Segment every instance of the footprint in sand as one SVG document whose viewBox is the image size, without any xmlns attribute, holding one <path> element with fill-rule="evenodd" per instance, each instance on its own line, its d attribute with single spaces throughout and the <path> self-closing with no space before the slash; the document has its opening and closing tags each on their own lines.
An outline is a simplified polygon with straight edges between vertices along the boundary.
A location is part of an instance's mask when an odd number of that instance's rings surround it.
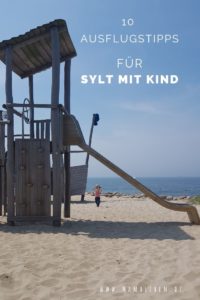
<svg viewBox="0 0 200 300">
<path fill-rule="evenodd" d="M 0 285 L 3 287 L 11 287 L 9 286 L 13 285 L 13 279 L 11 275 L 4 273 L 0 275 Z"/>
</svg>

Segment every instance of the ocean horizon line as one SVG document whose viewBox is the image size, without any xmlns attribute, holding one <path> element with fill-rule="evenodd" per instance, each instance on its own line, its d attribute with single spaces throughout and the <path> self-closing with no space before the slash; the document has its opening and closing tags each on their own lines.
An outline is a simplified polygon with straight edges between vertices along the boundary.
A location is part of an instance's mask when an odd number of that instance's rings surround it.
<svg viewBox="0 0 200 300">
<path fill-rule="evenodd" d="M 200 177 L 187 177 L 183 176 L 179 177 L 136 177 L 136 180 L 140 181 L 144 185 L 159 195 L 183 196 L 187 196 L 200 195 Z M 105 193 L 106 192 L 118 192 L 124 194 L 135 194 L 140 191 L 120 177 L 88 177 L 86 190 L 91 191 L 94 187 L 97 184 L 101 185 Z"/>
<path fill-rule="evenodd" d="M 188 176 L 131 176 L 136 179 L 143 178 L 200 178 L 200 174 L 199 176 L 192 176 L 186 175 Z M 88 176 L 88 179 L 95 178 L 121 178 L 123 181 L 124 179 L 119 176 Z"/>
</svg>

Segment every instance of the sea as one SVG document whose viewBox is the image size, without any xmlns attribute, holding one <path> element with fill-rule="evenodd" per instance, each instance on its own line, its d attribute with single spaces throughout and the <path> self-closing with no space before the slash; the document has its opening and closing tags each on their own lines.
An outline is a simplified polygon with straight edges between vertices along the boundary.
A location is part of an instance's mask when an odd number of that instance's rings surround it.
<svg viewBox="0 0 200 300">
<path fill-rule="evenodd" d="M 200 177 L 149 177 L 149 178 L 146 177 L 142 178 L 135 178 L 150 189 L 157 194 L 161 196 L 193 196 L 200 195 Z M 115 194 L 115 192 L 128 195 L 136 195 L 142 193 L 136 189 L 131 185 L 124 180 L 120 178 L 116 177 L 102 177 L 96 178 L 92 177 L 88 178 L 86 191 L 91 192 L 94 188 L 97 183 L 102 187 L 104 193 L 110 192 Z"/>
</svg>

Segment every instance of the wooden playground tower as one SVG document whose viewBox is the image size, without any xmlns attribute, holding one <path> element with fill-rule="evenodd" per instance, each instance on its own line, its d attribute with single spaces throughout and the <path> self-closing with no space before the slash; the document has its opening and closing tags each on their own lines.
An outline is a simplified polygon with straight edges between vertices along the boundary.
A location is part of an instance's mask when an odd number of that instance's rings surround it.
<svg viewBox="0 0 200 300">
<path fill-rule="evenodd" d="M 7 213 L 8 223 L 13 224 L 19 221 L 52 221 L 54 225 L 59 226 L 61 221 L 61 202 L 65 198 L 65 217 L 70 216 L 70 193 L 69 189 L 70 173 L 70 158 L 69 147 L 64 147 L 62 141 L 62 131 L 63 115 L 70 114 L 70 69 L 71 59 L 76 56 L 76 52 L 68 32 L 67 26 L 64 20 L 56 20 L 34 29 L 22 35 L 4 41 L 0 43 L 0 58 L 6 66 L 6 81 L 5 85 L 6 99 L 6 103 L 4 107 L 7 111 L 7 119 L 3 120 L 1 111 L 0 120 L 0 156 L 1 182 L 0 186 L 1 212 L 2 214 L 2 204 L 4 204 L 4 214 Z M 39 72 L 51 67 L 52 70 L 51 102 L 48 104 L 34 104 L 33 76 Z M 13 100 L 12 83 L 12 72 L 14 72 L 22 78 L 28 78 L 29 88 L 29 101 L 22 103 L 17 103 Z M 30 125 L 29 134 L 19 136 L 15 132 L 14 115 L 20 116 L 23 120 L 26 119 L 25 115 L 19 112 L 19 109 L 23 110 L 30 109 Z M 59 104 L 60 68 L 61 61 L 65 63 L 64 72 L 64 105 Z M 50 109 L 51 113 L 51 120 L 35 120 L 35 108 L 44 109 Z M 5 142 L 5 127 L 7 127 L 7 147 L 4 146 Z M 51 201 L 51 191 L 53 191 L 53 196 Z M 51 159 L 53 163 L 51 172 Z M 51 209 L 51 202 L 53 203 L 53 209 Z"/>
<path fill-rule="evenodd" d="M 7 115 L 6 119 L 0 110 L 0 215 L 7 215 L 8 224 L 13 225 L 17 222 L 24 222 L 28 221 L 39 222 L 47 221 L 58 227 L 61 223 L 61 205 L 64 198 L 64 217 L 70 217 L 70 197 L 72 193 L 70 189 L 72 173 L 70 171 L 70 146 L 75 145 L 80 147 L 83 151 L 92 156 L 154 201 L 160 205 L 168 209 L 187 213 L 192 224 L 200 224 L 199 214 L 195 207 L 187 204 L 169 202 L 162 198 L 93 149 L 90 142 L 86 144 L 79 124 L 75 117 L 70 114 L 70 72 L 71 60 L 76 53 L 64 20 L 57 20 L 36 28 L 22 35 L 0 43 L 0 60 L 4 62 L 6 66 L 6 102 L 3 106 Z M 52 66 L 51 104 L 36 104 L 34 100 L 33 85 L 33 75 Z M 29 98 L 22 103 L 14 102 L 12 90 L 12 71 L 22 78 L 28 78 L 29 86 Z M 64 105 L 59 103 L 60 67 L 61 62 L 65 62 L 64 75 Z M 44 109 L 50 109 L 51 118 L 47 120 L 35 120 L 35 108 Z M 14 114 L 22 119 L 22 131 L 20 135 L 15 133 Z M 23 121 L 29 121 L 29 134 L 24 133 Z M 30 108 L 30 118 L 26 117 L 25 111 Z M 82 174 L 87 175 L 86 168 L 81 166 Z M 83 189 L 78 191 L 83 195 Z M 75 186 L 78 184 L 75 179 Z"/>
</svg>

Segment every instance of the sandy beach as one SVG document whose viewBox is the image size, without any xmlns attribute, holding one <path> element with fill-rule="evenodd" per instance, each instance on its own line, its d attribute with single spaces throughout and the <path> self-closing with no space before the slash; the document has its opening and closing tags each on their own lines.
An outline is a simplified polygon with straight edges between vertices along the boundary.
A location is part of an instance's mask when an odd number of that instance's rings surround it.
<svg viewBox="0 0 200 300">
<path fill-rule="evenodd" d="M 1 217 L 0 232 L 0 300 L 27 300 L 31 299 L 44 300 L 65 300 L 136 299 L 166 299 L 186 300 L 193 299 L 200 299 L 200 226 L 190 224 L 186 213 L 177 212 L 168 210 L 145 198 L 117 197 L 102 197 L 101 207 L 97 208 L 91 195 L 86 195 L 86 201 L 80 204 L 79 197 L 73 197 L 71 208 L 71 218 L 63 221 L 62 226 L 58 228 L 47 225 L 23 225 L 11 227 L 7 226 L 5 217 Z"/>
</svg>

